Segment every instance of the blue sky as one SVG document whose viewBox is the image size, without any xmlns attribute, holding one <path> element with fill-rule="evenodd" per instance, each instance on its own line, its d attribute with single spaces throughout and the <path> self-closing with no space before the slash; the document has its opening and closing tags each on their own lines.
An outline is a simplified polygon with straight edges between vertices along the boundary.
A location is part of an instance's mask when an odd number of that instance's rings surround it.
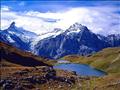
<svg viewBox="0 0 120 90">
<path fill-rule="evenodd" d="M 120 24 L 120 20 L 119 22 L 120 16 L 120 1 L 114 0 L 115 1 L 109 0 L 104 1 L 96 0 L 98 1 L 94 0 L 90 1 L 91 0 L 81 0 L 83 1 L 75 0 L 71 0 L 67 1 L 61 0 L 61 1 L 56 0 L 52 1 L 48 0 L 44 1 L 38 0 L 28 1 L 30 0 L 2 0 L 1 3 L 1 23 L 2 21 L 1 28 L 3 29 L 7 28 L 12 21 L 15 21 L 18 27 L 21 27 L 27 30 L 36 32 L 37 33 L 43 33 L 52 30 L 57 27 L 59 28 L 66 29 L 71 25 L 76 22 L 78 22 L 84 25 L 85 25 L 94 32 L 97 33 L 107 34 L 114 33 L 120 33 Z M 31 23 L 29 22 L 32 21 Z"/>
<path fill-rule="evenodd" d="M 59 10 L 72 7 L 89 7 L 94 6 L 92 7 L 99 6 L 116 6 L 116 7 L 120 6 L 120 4 L 119 0 L 118 1 L 116 0 L 111 1 L 113 0 L 42 0 L 44 1 L 40 0 L 2 0 L 1 4 L 6 6 L 10 6 L 11 8 L 11 10 L 16 11 L 26 11 L 33 10 L 42 12 L 46 12 L 50 11 L 53 12 L 57 12 Z"/>
</svg>

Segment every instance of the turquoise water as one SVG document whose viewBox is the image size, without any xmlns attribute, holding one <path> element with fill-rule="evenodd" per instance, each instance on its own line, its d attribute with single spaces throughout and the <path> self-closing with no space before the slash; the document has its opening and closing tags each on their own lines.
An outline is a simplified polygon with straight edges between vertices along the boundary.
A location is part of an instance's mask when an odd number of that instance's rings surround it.
<svg viewBox="0 0 120 90">
<path fill-rule="evenodd" d="M 106 73 L 97 69 L 93 68 L 88 65 L 82 64 L 68 63 L 69 64 L 62 63 L 64 64 L 58 64 L 54 66 L 54 68 L 59 69 L 71 71 L 75 71 L 78 75 L 87 76 L 102 76 L 106 75 Z"/>
</svg>

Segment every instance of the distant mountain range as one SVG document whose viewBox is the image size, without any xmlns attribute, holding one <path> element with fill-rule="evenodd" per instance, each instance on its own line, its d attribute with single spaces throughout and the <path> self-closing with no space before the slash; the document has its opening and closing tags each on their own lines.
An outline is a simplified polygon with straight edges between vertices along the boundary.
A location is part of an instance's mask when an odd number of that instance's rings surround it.
<svg viewBox="0 0 120 90">
<path fill-rule="evenodd" d="M 88 55 L 99 51 L 103 49 L 103 48 L 112 47 L 119 47 L 120 45 L 120 34 L 115 35 L 115 34 L 110 35 L 106 36 L 101 35 L 97 34 L 94 33 L 90 31 L 87 27 L 82 25 L 78 23 L 76 23 L 70 26 L 68 29 L 64 30 L 57 28 L 56 28 L 51 32 L 46 33 L 44 34 L 38 35 L 32 32 L 24 30 L 24 29 L 16 27 L 15 24 L 15 22 L 13 22 L 8 29 L 4 30 L 0 30 L 0 41 L 7 43 L 23 50 L 31 52 L 37 55 L 38 55 L 49 58 L 53 59 L 57 59 L 62 57 L 66 55 L 76 54 L 79 55 Z"/>
</svg>

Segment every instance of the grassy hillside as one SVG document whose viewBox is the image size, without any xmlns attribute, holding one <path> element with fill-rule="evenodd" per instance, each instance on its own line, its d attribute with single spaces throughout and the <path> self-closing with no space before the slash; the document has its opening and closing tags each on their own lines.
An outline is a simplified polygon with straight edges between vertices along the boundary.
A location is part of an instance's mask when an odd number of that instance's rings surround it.
<svg viewBox="0 0 120 90">
<path fill-rule="evenodd" d="M 83 56 L 69 55 L 62 58 L 63 59 L 76 63 L 80 63 L 89 64 L 89 65 L 98 69 L 100 69 L 109 73 L 113 73 L 120 72 L 120 67 L 119 69 L 120 65 L 120 47 L 116 47 L 114 48 L 108 48 L 104 49 L 101 51 L 97 53 L 90 56 L 86 56 L 86 57 Z"/>
<path fill-rule="evenodd" d="M 82 86 L 82 90 L 119 90 L 120 86 L 120 47 L 116 47 L 114 48 L 108 48 L 104 49 L 101 51 L 93 55 L 84 57 L 84 56 L 73 55 L 69 55 L 62 58 L 63 59 L 67 60 L 74 63 L 80 63 L 87 64 L 93 67 L 104 71 L 108 73 L 109 74 L 102 77 L 96 78 L 92 77 L 88 80 L 84 80 L 84 81 L 80 83 L 78 82 L 74 87 L 72 90 L 80 90 L 80 86 Z"/>
<path fill-rule="evenodd" d="M 50 66 L 49 63 L 50 65 L 50 61 L 48 59 L 41 57 L 39 57 L 30 53 L 31 52 L 26 52 L 11 46 L 12 45 L 10 45 L 0 42 L 0 53 L 1 59 L 0 60 L 1 60 L 0 64 L 2 65 L 0 66 Z"/>
</svg>

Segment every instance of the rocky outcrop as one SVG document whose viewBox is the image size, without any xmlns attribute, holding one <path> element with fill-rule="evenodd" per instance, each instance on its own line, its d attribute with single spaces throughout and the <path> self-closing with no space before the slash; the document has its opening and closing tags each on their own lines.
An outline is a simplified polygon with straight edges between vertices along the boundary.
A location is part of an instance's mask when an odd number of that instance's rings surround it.
<svg viewBox="0 0 120 90">
<path fill-rule="evenodd" d="M 3 90 L 22 90 L 35 89 L 35 86 L 33 86 L 37 84 L 40 85 L 45 84 L 49 82 L 51 82 L 51 83 L 55 81 L 68 84 L 72 84 L 71 85 L 75 83 L 75 78 L 73 77 L 68 77 L 70 78 L 65 77 L 61 77 L 56 75 L 56 71 L 53 68 L 49 67 L 45 67 L 41 68 L 32 68 L 31 70 L 27 69 L 22 70 L 18 71 L 17 71 L 13 73 L 7 77 L 4 76 L 4 78 L 3 76 L 0 82 L 0 88 L 1 86 Z"/>
</svg>

